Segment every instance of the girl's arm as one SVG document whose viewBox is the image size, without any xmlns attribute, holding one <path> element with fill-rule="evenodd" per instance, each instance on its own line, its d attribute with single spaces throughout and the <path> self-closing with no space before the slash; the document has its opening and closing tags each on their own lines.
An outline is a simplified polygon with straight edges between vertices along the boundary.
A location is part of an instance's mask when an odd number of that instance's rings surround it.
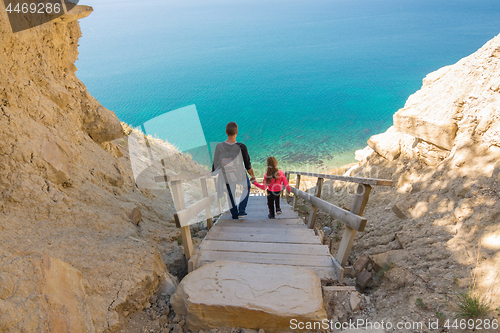
<svg viewBox="0 0 500 333">
<path fill-rule="evenodd" d="M 288 193 L 292 192 L 291 191 L 291 188 L 289 184 L 283 171 L 281 171 L 281 180 L 286 188 Z"/>
<path fill-rule="evenodd" d="M 266 190 L 267 186 L 265 185 L 265 181 L 267 174 L 264 175 L 264 180 L 263 184 L 260 184 L 255 181 L 253 183 L 254 185 L 263 190 Z"/>
</svg>

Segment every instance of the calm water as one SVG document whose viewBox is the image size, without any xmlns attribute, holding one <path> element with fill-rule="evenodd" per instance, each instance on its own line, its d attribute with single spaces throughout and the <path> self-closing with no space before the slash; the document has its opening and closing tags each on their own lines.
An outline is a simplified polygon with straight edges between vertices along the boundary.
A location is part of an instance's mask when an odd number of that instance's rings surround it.
<svg viewBox="0 0 500 333">
<path fill-rule="evenodd" d="M 386 130 L 392 123 L 392 116 L 421 85 L 421 80 L 426 74 L 472 53 L 500 32 L 500 1 L 496 0 L 275 0 L 211 0 L 175 1 L 163 0 L 137 1 L 88 0 L 80 2 L 94 6 L 94 14 L 80 21 L 83 34 L 80 43 L 77 75 L 104 106 L 114 111 L 122 121 L 138 126 L 166 112 L 195 104 L 206 142 L 224 141 L 224 126 L 229 121 L 236 121 L 240 128 L 239 141 L 247 143 L 254 163 L 263 162 L 268 155 L 278 156 L 281 166 L 308 163 L 332 166 L 352 161 L 354 150 L 364 147 L 369 136 Z M 183 142 L 175 142 L 182 135 L 184 141 L 193 133 L 176 125 L 176 131 L 166 130 L 158 134 L 183 149 Z"/>
</svg>

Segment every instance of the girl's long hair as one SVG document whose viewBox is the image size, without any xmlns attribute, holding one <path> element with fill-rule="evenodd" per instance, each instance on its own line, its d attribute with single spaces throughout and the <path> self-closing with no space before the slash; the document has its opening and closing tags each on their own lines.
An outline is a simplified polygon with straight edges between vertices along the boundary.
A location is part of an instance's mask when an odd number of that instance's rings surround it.
<svg viewBox="0 0 500 333">
<path fill-rule="evenodd" d="M 280 178 L 277 159 L 273 156 L 271 156 L 267 158 L 267 173 L 266 178 L 264 181 L 266 185 L 269 185 L 273 177 L 276 181 Z"/>
</svg>

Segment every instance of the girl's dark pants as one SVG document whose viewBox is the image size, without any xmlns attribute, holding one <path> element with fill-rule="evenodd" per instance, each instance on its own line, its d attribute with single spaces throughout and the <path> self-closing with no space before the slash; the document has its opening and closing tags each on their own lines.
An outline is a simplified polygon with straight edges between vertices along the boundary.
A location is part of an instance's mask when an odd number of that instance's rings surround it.
<svg viewBox="0 0 500 333">
<path fill-rule="evenodd" d="M 269 211 L 269 215 L 270 213 L 271 217 L 275 217 L 275 211 L 274 207 L 276 206 L 276 211 L 281 210 L 280 207 L 280 197 L 281 191 L 275 192 L 267 190 L 267 200 Z"/>
</svg>

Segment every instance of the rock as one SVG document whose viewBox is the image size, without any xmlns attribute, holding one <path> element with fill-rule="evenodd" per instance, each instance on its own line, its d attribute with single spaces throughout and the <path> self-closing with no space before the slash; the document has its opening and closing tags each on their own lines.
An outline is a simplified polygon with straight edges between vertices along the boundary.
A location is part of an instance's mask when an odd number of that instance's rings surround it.
<svg viewBox="0 0 500 333">
<path fill-rule="evenodd" d="M 398 217 L 402 219 L 407 219 L 407 217 L 406 215 L 403 211 L 398 205 L 399 204 L 396 204 L 392 206 L 392 210 L 395 214 Z"/>
<path fill-rule="evenodd" d="M 356 285 L 362 290 L 368 285 L 372 278 L 371 273 L 370 273 L 365 269 L 364 269 L 357 275 L 356 280 Z"/>
<path fill-rule="evenodd" d="M 159 293 L 164 294 L 170 296 L 174 294 L 176 289 L 178 285 L 178 279 L 170 274 L 166 273 L 168 274 L 165 274 L 164 279 L 161 285 L 160 286 Z"/>
<path fill-rule="evenodd" d="M 323 230 L 324 234 L 329 235 L 331 234 L 332 230 L 332 228 L 328 227 L 324 227 Z"/>
<path fill-rule="evenodd" d="M 131 212 L 129 215 L 129 218 L 133 224 L 137 226 L 141 220 L 142 218 L 142 214 L 139 208 L 135 207 Z"/>
<path fill-rule="evenodd" d="M 355 160 L 360 161 L 362 161 L 368 158 L 374 151 L 370 146 L 368 146 L 363 149 L 357 150 L 355 152 Z"/>
<path fill-rule="evenodd" d="M 183 333 L 181 326 L 179 324 L 175 324 L 171 326 L 173 327 L 172 328 L 171 333 Z"/>
<path fill-rule="evenodd" d="M 46 255 L 41 257 L 36 256 L 24 257 L 17 257 L 9 256 L 7 265 L 11 265 L 23 269 L 23 275 L 11 275 L 12 267 L 0 265 L 0 290 L 1 294 L 0 305 L 0 328 L 2 332 L 15 332 L 19 331 L 44 332 L 48 326 L 52 332 L 95 332 L 92 317 L 88 305 L 88 301 L 83 284 L 81 272 L 66 263 Z M 26 299 L 23 297 L 25 293 L 39 296 Z M 11 289 L 12 283 L 16 284 L 16 289 Z M 39 314 L 34 316 L 34 312 Z"/>
<path fill-rule="evenodd" d="M 353 267 L 356 272 L 360 272 L 367 267 L 367 266 L 369 262 L 369 258 L 365 255 L 363 254 L 357 259 L 353 266 Z"/>
<path fill-rule="evenodd" d="M 69 158 L 63 150 L 52 140 L 44 139 L 41 146 L 41 156 L 44 161 L 48 163 L 51 169 L 55 176 L 55 181 L 60 184 L 69 181 L 71 176 L 70 169 Z"/>
<path fill-rule="evenodd" d="M 393 263 L 397 264 L 400 263 L 405 263 L 413 259 L 410 253 L 407 250 L 402 249 L 398 250 L 393 250 L 382 253 L 376 255 L 372 255 L 369 257 L 375 271 L 377 272 L 381 270 L 384 264 L 388 264 Z"/>
<path fill-rule="evenodd" d="M 359 293 L 357 292 L 351 292 L 349 300 L 352 312 L 357 312 L 360 308 L 361 302 L 361 298 Z"/>
<path fill-rule="evenodd" d="M 202 230 L 197 233 L 197 237 L 202 238 L 203 238 L 207 235 L 207 231 L 206 230 Z"/>
<path fill-rule="evenodd" d="M 201 267 L 192 272 L 182 280 L 171 300 L 172 307 L 177 314 L 186 315 L 187 328 L 192 330 L 207 329 L 223 326 L 242 327 L 253 329 L 262 328 L 271 331 L 276 331 L 289 329 L 291 319 L 306 321 L 317 321 L 326 318 L 326 314 L 323 304 L 321 283 L 317 275 L 310 270 L 299 267 L 276 265 L 267 265 L 222 261 L 218 261 Z"/>
<path fill-rule="evenodd" d="M 258 333 L 265 333 L 265 330 L 263 329 L 259 329 Z"/>
<path fill-rule="evenodd" d="M 107 109 L 100 104 L 96 107 L 98 108 L 88 107 L 84 109 L 83 128 L 95 142 L 101 143 L 114 140 L 124 136 L 125 134 L 120 122 L 115 113 Z"/>
<path fill-rule="evenodd" d="M 390 161 L 397 159 L 401 153 L 401 148 L 399 135 L 397 131 L 392 127 L 384 133 L 372 136 L 367 142 L 369 147 L 371 148 L 380 155 Z"/>
</svg>

